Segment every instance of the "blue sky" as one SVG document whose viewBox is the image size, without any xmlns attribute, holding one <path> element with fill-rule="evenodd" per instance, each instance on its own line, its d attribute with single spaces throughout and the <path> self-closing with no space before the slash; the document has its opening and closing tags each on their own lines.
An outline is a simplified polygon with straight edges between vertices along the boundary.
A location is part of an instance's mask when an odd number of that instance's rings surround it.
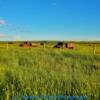
<svg viewBox="0 0 100 100">
<path fill-rule="evenodd" d="M 27 40 L 100 40 L 100 0 L 0 0 L 0 40 L 14 39 Z M 15 36 L 15 38 L 10 37 L 11 35 Z M 9 36 L 9 38 L 7 37 L 6 36 L 6 35 Z"/>
</svg>

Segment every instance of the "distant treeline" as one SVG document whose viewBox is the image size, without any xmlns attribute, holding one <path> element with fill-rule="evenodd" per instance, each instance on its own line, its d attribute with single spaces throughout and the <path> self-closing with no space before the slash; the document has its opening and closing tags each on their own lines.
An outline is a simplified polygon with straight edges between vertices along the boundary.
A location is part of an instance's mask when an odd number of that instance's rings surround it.
<svg viewBox="0 0 100 100">
<path fill-rule="evenodd" d="M 36 43 L 41 43 L 42 42 L 47 43 L 51 43 L 64 42 L 62 43 L 72 42 L 80 44 L 95 44 L 93 43 L 98 44 L 100 44 L 100 41 L 29 41 L 27 42 Z M 6 42 L 11 43 L 22 43 L 26 41 L 0 41 L 0 43 L 8 43 Z"/>
</svg>

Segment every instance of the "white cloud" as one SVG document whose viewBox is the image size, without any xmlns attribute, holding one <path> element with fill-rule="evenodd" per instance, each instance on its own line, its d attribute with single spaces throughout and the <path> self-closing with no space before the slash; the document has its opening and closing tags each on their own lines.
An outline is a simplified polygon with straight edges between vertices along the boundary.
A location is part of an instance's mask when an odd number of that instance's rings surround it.
<svg viewBox="0 0 100 100">
<path fill-rule="evenodd" d="M 15 34 L 11 35 L 10 33 L 10 35 L 2 33 L 0 33 L 0 38 L 11 38 L 15 39 L 19 38 L 19 36 Z"/>
<path fill-rule="evenodd" d="M 0 38 L 6 37 L 6 35 L 2 33 L 0 33 Z"/>
<path fill-rule="evenodd" d="M 0 19 L 0 25 L 5 25 L 6 23 L 6 21 L 2 19 Z"/>
</svg>

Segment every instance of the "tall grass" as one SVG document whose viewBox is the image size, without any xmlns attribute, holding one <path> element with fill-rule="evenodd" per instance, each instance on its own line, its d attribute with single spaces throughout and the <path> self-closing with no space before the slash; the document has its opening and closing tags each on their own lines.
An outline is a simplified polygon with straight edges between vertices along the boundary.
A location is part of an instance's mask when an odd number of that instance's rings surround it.
<svg viewBox="0 0 100 100">
<path fill-rule="evenodd" d="M 0 49 L 0 100 L 11 100 L 12 95 L 13 96 L 30 95 L 79 95 L 87 95 L 89 98 L 89 100 L 99 100 L 100 98 L 100 56 L 98 55 L 93 55 L 89 54 L 79 53 L 75 51 L 69 51 L 58 49 L 35 49 L 29 48 L 31 49 L 25 48 L 10 48 L 7 50 L 3 49 Z"/>
</svg>

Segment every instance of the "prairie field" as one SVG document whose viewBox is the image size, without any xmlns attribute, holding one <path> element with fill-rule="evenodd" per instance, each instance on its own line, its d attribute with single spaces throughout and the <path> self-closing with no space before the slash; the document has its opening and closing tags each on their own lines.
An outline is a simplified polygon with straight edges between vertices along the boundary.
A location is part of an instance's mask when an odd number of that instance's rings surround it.
<svg viewBox="0 0 100 100">
<path fill-rule="evenodd" d="M 93 47 L 91 46 L 87 46 L 87 44 L 81 45 L 82 44 L 77 44 L 77 46 L 73 50 L 58 48 L 60 49 L 54 48 L 26 48 L 14 46 L 7 46 L 10 48 L 3 47 L 1 44 L 0 49 L 0 100 L 11 100 L 12 96 L 19 96 L 19 97 L 23 95 L 27 96 L 32 95 L 30 96 L 45 95 L 67 95 L 82 96 L 87 96 L 89 100 L 100 100 L 100 55 L 98 54 L 94 54 L 93 51 Z M 100 52 L 100 44 L 98 45 L 96 49 L 97 52 Z M 20 98 L 17 100 L 21 100 Z"/>
</svg>

